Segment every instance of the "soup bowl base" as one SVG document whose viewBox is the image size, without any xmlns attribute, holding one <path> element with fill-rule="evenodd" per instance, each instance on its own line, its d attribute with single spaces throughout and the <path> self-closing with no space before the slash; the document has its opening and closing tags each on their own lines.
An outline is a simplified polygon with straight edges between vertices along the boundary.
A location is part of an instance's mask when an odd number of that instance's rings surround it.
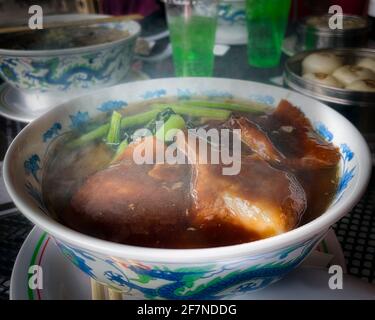
<svg viewBox="0 0 375 320">
<path fill-rule="evenodd" d="M 55 244 L 52 238 L 39 228 L 35 227 L 26 239 L 17 257 L 15 265 L 13 269 L 10 285 L 10 299 L 15 300 L 63 300 L 67 299 L 76 300 L 88 300 L 92 299 L 90 278 L 70 263 L 70 261 L 63 256 Z M 291 271 L 291 277 L 296 278 L 291 284 L 288 278 L 277 283 L 277 285 L 264 290 L 237 295 L 229 298 L 242 299 L 287 299 L 286 290 L 290 287 L 291 298 L 296 297 L 300 299 L 314 296 L 305 288 L 306 277 L 303 271 L 307 268 L 325 268 L 328 260 L 333 264 L 338 264 L 342 266 L 345 273 L 345 261 L 340 257 L 343 257 L 343 253 L 333 230 L 331 229 L 327 236 L 319 246 L 318 251 L 313 252 L 296 271 Z M 42 290 L 36 288 L 32 290 L 28 289 L 27 279 L 24 277 L 33 262 L 32 256 L 35 256 L 35 261 L 42 267 L 44 279 L 45 279 Z M 323 299 L 324 292 L 323 290 L 315 292 L 315 297 Z M 135 299 L 134 296 L 127 294 L 121 298 L 128 300 Z M 296 292 L 297 283 L 301 282 L 303 287 Z M 329 249 L 321 252 L 320 250 L 321 246 Z M 329 292 L 334 293 L 335 291 L 330 290 L 325 286 Z M 356 297 L 356 293 L 352 293 L 353 297 Z M 322 255 L 324 255 L 324 261 L 322 261 Z M 324 271 L 328 274 L 327 270 Z"/>
</svg>

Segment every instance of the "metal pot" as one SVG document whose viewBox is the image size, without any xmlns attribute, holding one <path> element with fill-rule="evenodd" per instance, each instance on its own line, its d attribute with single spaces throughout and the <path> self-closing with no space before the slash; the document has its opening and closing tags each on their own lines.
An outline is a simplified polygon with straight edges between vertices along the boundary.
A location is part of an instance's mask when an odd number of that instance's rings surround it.
<svg viewBox="0 0 375 320">
<path fill-rule="evenodd" d="M 284 81 L 289 87 L 303 94 L 327 103 L 331 107 L 338 111 L 352 121 L 355 126 L 363 133 L 371 133 L 375 132 L 375 92 L 363 92 L 337 88 L 330 87 L 313 81 L 302 78 L 302 62 L 305 57 L 314 52 L 331 52 L 343 58 L 345 64 L 354 64 L 358 58 L 371 57 L 375 57 L 375 49 L 360 48 L 356 49 L 348 48 L 342 49 L 325 49 L 300 52 L 287 60 L 285 64 Z"/>
<path fill-rule="evenodd" d="M 328 52 L 333 53 L 343 58 L 344 64 L 354 64 L 359 58 L 370 57 L 375 58 L 375 50 L 366 48 L 343 48 L 339 49 L 325 49 L 300 52 L 287 60 L 285 65 L 284 80 L 289 87 L 299 92 L 325 102 L 333 103 L 339 106 L 345 106 L 375 107 L 375 92 L 363 92 L 339 88 L 335 88 L 320 84 L 302 77 L 302 62 L 305 57 L 314 52 Z"/>
</svg>

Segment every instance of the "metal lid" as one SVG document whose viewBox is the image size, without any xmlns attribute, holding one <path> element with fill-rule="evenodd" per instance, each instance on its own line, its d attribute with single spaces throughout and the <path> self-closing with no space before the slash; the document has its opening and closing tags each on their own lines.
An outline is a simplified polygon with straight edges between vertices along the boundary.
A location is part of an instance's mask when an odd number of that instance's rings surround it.
<svg viewBox="0 0 375 320">
<path fill-rule="evenodd" d="M 353 33 L 362 32 L 369 29 L 369 21 L 365 18 L 360 16 L 352 15 L 342 15 L 343 19 L 343 29 L 334 29 L 330 28 L 329 24 L 329 20 L 333 16 L 328 14 L 327 15 L 317 16 L 311 16 L 304 18 L 300 24 L 299 23 L 298 29 L 301 31 L 309 30 L 309 32 L 314 32 L 316 33 L 329 35 L 330 34 L 335 35 L 345 33 Z"/>
</svg>

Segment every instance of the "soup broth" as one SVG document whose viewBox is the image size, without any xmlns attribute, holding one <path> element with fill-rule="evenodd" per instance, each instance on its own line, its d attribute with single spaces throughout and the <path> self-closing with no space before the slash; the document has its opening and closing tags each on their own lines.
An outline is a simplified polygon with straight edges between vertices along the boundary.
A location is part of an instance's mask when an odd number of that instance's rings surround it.
<svg viewBox="0 0 375 320">
<path fill-rule="evenodd" d="M 282 100 L 275 110 L 253 102 L 232 100 L 205 100 L 197 98 L 197 100 L 181 101 L 167 99 L 144 102 L 99 117 L 90 123 L 58 138 L 50 152 L 45 167 L 43 181 L 43 195 L 45 203 L 58 220 L 69 227 L 92 236 L 111 241 L 138 246 L 166 248 L 204 248 L 245 243 L 273 236 L 293 229 L 316 218 L 324 212 L 330 204 L 336 192 L 338 180 L 337 174 L 340 155 L 336 147 L 322 139 L 312 128 L 310 123 L 299 109 Z M 177 139 L 164 141 L 157 127 L 158 122 L 186 135 L 189 129 L 226 129 L 234 137 L 237 128 L 241 130 L 241 170 L 236 175 L 223 175 L 222 169 L 227 165 L 221 162 L 204 164 L 199 161 L 183 164 L 154 163 L 148 164 L 138 164 L 134 162 L 134 151 L 150 142 L 161 142 L 164 152 Z M 134 132 L 141 128 L 150 130 L 142 138 L 134 139 Z M 190 147 L 200 161 L 199 150 Z M 209 150 L 214 146 L 212 140 L 208 140 Z M 230 143 L 229 148 L 234 153 L 234 143 Z"/>
</svg>

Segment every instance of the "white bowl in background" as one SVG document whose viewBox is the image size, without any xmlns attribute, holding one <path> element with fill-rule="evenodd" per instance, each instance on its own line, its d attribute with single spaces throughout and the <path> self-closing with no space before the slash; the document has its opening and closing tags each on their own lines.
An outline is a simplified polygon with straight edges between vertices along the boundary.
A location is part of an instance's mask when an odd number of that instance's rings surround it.
<svg viewBox="0 0 375 320">
<path fill-rule="evenodd" d="M 216 44 L 237 45 L 246 44 L 248 40 L 247 37 L 246 16 L 245 7 L 245 0 L 221 0 L 218 7 L 218 18 L 216 34 Z"/>
<path fill-rule="evenodd" d="M 0 49 L 0 76 L 8 83 L 14 87 L 25 92 L 58 94 L 59 95 L 75 94 L 94 89 L 119 83 L 125 76 L 129 69 L 133 56 L 135 43 L 141 29 L 140 25 L 134 21 L 122 21 L 124 22 L 106 23 L 102 25 L 107 28 L 129 31 L 129 35 L 114 41 L 87 46 L 63 49 L 43 50 L 22 50 Z M 45 21 L 55 22 L 62 21 L 73 21 L 81 19 L 93 19 L 107 16 L 101 15 L 88 15 L 71 14 L 45 17 Z"/>
</svg>

